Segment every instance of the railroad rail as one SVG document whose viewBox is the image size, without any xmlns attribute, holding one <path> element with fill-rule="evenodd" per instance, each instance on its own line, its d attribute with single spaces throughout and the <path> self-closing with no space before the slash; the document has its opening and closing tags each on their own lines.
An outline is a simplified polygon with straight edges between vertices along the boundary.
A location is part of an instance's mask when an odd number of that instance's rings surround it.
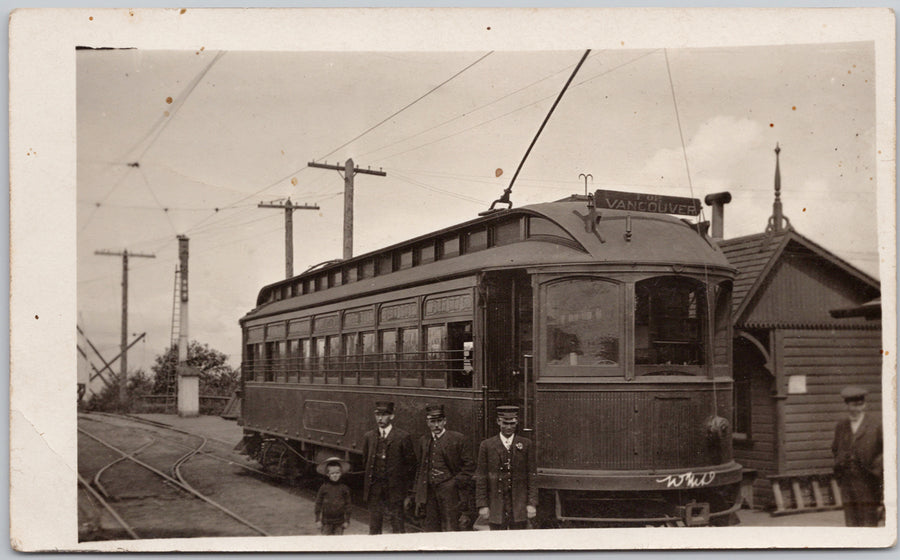
<svg viewBox="0 0 900 560">
<path fill-rule="evenodd" d="M 94 440 L 100 444 L 121 455 L 123 457 L 116 461 L 125 460 L 130 461 L 157 475 L 176 487 L 200 499 L 212 507 L 218 510 L 263 536 L 269 536 L 268 532 L 246 519 L 198 491 L 184 481 L 178 469 L 200 450 L 205 443 L 207 439 L 197 448 L 180 457 L 172 467 L 176 477 L 171 476 L 150 465 L 134 456 L 136 452 L 129 453 L 122 450 L 83 428 L 78 428 L 78 432 Z M 111 506 L 107 503 L 105 507 L 111 511 Z"/>
</svg>

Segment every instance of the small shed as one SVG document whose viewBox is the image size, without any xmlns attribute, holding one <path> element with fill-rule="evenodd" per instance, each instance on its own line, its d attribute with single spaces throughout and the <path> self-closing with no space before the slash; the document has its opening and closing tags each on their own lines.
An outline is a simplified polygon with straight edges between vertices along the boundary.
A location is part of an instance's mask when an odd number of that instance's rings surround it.
<svg viewBox="0 0 900 560">
<path fill-rule="evenodd" d="M 878 281 L 794 230 L 781 214 L 780 177 L 776 158 L 775 210 L 764 233 L 717 241 L 728 259 L 738 271 L 733 290 L 734 457 L 744 468 L 757 471 L 751 498 L 756 508 L 775 504 L 770 476 L 830 476 L 833 464 L 831 448 L 835 423 L 846 412 L 839 393 L 848 384 L 863 386 L 870 392 L 868 410 L 876 415 L 881 413 L 882 340 Z M 713 231 L 722 232 L 722 225 L 713 224 Z M 721 216 L 721 205 L 713 215 Z"/>
</svg>

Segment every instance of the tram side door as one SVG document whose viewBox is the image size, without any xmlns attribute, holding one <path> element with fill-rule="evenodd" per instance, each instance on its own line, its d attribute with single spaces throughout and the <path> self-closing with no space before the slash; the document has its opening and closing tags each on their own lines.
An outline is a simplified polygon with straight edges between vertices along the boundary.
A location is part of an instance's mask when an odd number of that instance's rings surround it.
<svg viewBox="0 0 900 560">
<path fill-rule="evenodd" d="M 497 406 L 512 404 L 520 406 L 520 431 L 527 433 L 534 429 L 534 376 L 533 351 L 533 302 L 531 282 L 528 275 L 520 271 L 485 274 L 482 293 L 485 300 L 484 311 L 484 322 L 485 382 L 487 387 L 484 412 L 487 435 L 491 435 L 496 428 L 495 411 Z"/>
</svg>

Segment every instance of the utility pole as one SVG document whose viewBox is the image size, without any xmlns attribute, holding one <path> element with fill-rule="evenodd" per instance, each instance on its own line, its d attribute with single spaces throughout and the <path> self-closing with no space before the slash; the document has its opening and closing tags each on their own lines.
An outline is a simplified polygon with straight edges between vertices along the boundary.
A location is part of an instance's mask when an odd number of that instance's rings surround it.
<svg viewBox="0 0 900 560">
<path fill-rule="evenodd" d="M 121 368 L 119 393 L 120 405 L 124 410 L 126 404 L 127 396 L 126 386 L 127 382 L 127 354 L 128 346 L 127 339 L 128 335 L 127 318 L 128 294 L 128 260 L 129 256 L 134 257 L 155 258 L 155 255 L 136 253 L 129 253 L 127 249 L 122 252 L 117 252 L 101 250 L 95 251 L 95 254 L 107 256 L 121 256 L 123 264 L 122 283 L 122 314 L 120 364 Z"/>
<path fill-rule="evenodd" d="M 267 203 L 259 202 L 258 208 L 283 208 L 285 211 L 285 256 L 286 278 L 291 278 L 293 275 L 293 238 L 292 215 L 293 210 L 301 209 L 310 210 L 319 210 L 319 206 L 315 205 L 300 204 L 292 204 L 289 197 L 285 203 Z"/>
<path fill-rule="evenodd" d="M 323 164 L 312 162 L 307 163 L 309 167 L 337 170 L 339 173 L 343 170 L 344 187 L 344 215 L 343 238 L 343 259 L 348 259 L 352 257 L 353 249 L 353 194 L 354 185 L 353 178 L 356 173 L 361 173 L 382 176 L 386 176 L 386 172 L 354 167 L 353 159 L 347 159 L 344 166 Z"/>
</svg>

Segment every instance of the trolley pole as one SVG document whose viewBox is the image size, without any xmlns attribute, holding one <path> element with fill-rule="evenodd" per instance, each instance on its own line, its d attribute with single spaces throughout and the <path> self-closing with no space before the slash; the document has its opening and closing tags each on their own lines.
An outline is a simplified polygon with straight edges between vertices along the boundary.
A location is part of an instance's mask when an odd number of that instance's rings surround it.
<svg viewBox="0 0 900 560">
<path fill-rule="evenodd" d="M 120 353 L 121 359 L 120 363 L 121 367 L 119 393 L 120 406 L 123 410 L 126 406 L 127 394 L 126 388 L 127 382 L 127 374 L 128 326 L 127 322 L 128 312 L 128 260 L 129 256 L 134 257 L 155 258 L 155 255 L 136 253 L 129 253 L 127 249 L 122 252 L 116 252 L 101 250 L 94 252 L 98 255 L 109 256 L 122 256 L 122 303 L 121 336 L 121 349 Z"/>
<path fill-rule="evenodd" d="M 382 176 L 386 176 L 386 173 L 380 170 L 376 171 L 369 169 L 363 169 L 355 167 L 352 159 L 348 159 L 343 166 L 323 164 L 312 162 L 307 163 L 309 167 L 337 170 L 339 172 L 343 171 L 344 187 L 344 213 L 343 236 L 343 259 L 348 259 L 352 257 L 353 251 L 353 207 L 354 185 L 353 177 L 358 173 L 368 174 Z"/>
<path fill-rule="evenodd" d="M 292 215 L 293 210 L 301 209 L 310 210 L 319 210 L 319 205 L 293 204 L 289 197 L 285 203 L 267 203 L 259 202 L 258 208 L 283 208 L 285 212 L 285 262 L 286 278 L 291 278 L 293 275 L 293 238 Z"/>
</svg>

